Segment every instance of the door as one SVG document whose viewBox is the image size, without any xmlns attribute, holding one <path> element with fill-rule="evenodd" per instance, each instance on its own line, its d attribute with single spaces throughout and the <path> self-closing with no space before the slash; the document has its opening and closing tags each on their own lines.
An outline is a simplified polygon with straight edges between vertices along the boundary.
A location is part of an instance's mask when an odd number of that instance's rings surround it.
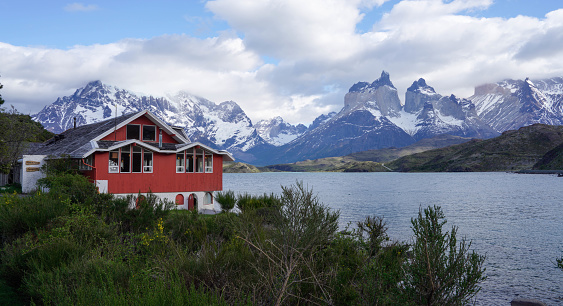
<svg viewBox="0 0 563 306">
<path fill-rule="evenodd" d="M 196 198 L 195 194 L 190 194 L 188 198 L 188 209 L 191 210 L 197 209 L 197 196 Z"/>
</svg>

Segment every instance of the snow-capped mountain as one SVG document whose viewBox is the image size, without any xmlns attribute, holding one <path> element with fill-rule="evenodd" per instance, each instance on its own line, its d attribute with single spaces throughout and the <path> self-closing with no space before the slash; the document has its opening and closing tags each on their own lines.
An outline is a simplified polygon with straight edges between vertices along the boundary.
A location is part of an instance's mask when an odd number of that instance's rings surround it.
<svg viewBox="0 0 563 306">
<path fill-rule="evenodd" d="M 380 78 L 371 83 L 361 82 L 351 87 L 344 99 L 344 106 L 340 112 L 330 117 L 318 118 L 316 128 L 313 123 L 308 131 L 288 144 L 281 146 L 274 153 L 257 162 L 264 164 L 296 162 L 300 160 L 321 158 L 331 156 L 340 156 L 359 151 L 397 146 L 405 146 L 414 142 L 414 138 L 392 122 L 389 118 L 399 116 L 401 106 L 396 89 L 391 82 L 388 73 L 383 71 Z"/>
<path fill-rule="evenodd" d="M 158 98 L 140 95 L 112 86 L 106 85 L 99 81 L 89 82 L 84 88 L 76 90 L 73 95 L 59 98 L 52 104 L 47 106 L 32 118 L 41 123 L 52 132 L 59 133 L 73 126 L 73 118 L 76 118 L 78 125 L 93 123 L 108 119 L 117 114 L 122 114 L 144 110 L 148 110 L 169 124 L 183 128 L 190 139 L 214 146 L 219 149 L 226 149 L 235 154 L 245 151 L 252 147 L 266 144 L 264 140 L 259 136 L 251 121 L 237 103 L 230 101 L 217 104 L 208 100 L 182 92 L 177 94 Z"/>
<path fill-rule="evenodd" d="M 286 163 L 309 159 L 343 155 L 364 150 L 406 146 L 424 138 L 430 138 L 445 133 L 457 136 L 487 138 L 499 135 L 493 129 L 479 118 L 472 102 L 466 99 L 460 99 L 454 96 L 443 96 L 438 93 L 422 79 L 416 80 L 406 92 L 405 105 L 401 105 L 397 90 L 391 82 L 389 74 L 383 71 L 380 77 L 372 83 L 362 82 L 354 84 L 344 98 L 344 106 L 340 112 L 329 117 L 320 117 L 317 125 L 313 124 L 307 132 L 286 145 L 280 147 L 279 153 L 269 155 L 269 163 Z"/>
<path fill-rule="evenodd" d="M 430 138 L 442 134 L 448 134 L 456 136 L 480 138 L 489 138 L 499 135 L 491 127 L 480 119 L 476 112 L 475 107 L 470 100 L 457 98 L 453 95 L 447 96 L 443 96 L 435 92 L 434 88 L 426 84 L 425 80 L 421 78 L 409 87 L 405 95 L 405 104 L 399 115 L 390 119 L 396 124 L 402 128 L 417 140 L 425 138 Z"/>
<path fill-rule="evenodd" d="M 446 133 L 459 136 L 482 138 L 493 137 L 504 131 L 536 123 L 563 125 L 563 77 L 543 80 L 507 80 L 494 84 L 487 84 L 476 87 L 474 95 L 468 99 L 440 95 L 422 79 L 415 81 L 405 94 L 405 105 L 401 104 L 397 90 L 391 82 L 389 74 L 383 71 L 380 77 L 372 83 L 362 82 L 354 84 L 344 98 L 344 105 L 340 112 L 321 115 L 307 128 L 303 125 L 292 126 L 280 117 L 261 121 L 254 125 L 237 103 L 229 101 L 218 104 L 184 92 L 162 97 L 145 96 L 103 84 L 99 81 L 91 82 L 70 96 L 60 98 L 32 117 L 57 134 L 73 126 L 73 117 L 79 125 L 102 121 L 118 114 L 148 110 L 171 125 L 182 127 L 190 139 L 210 145 L 216 148 L 229 150 L 238 160 L 259 165 L 293 162 L 301 160 L 343 155 L 364 150 L 406 146 L 418 140 Z"/>
<path fill-rule="evenodd" d="M 498 132 L 502 132 L 507 130 L 516 129 L 536 123 L 541 123 L 553 125 L 559 125 L 563 124 L 563 78 L 559 77 L 550 79 L 532 81 L 527 78 L 524 81 L 520 80 L 507 80 L 493 84 L 486 84 L 476 87 L 474 95 L 469 98 L 475 105 L 477 113 L 481 118 Z"/>
<path fill-rule="evenodd" d="M 275 146 L 280 146 L 285 144 L 293 140 L 301 135 L 307 131 L 307 127 L 302 124 L 295 126 L 288 123 L 284 121 L 282 117 L 278 116 L 268 120 L 262 120 L 253 125 L 260 136 L 267 142 Z"/>
</svg>

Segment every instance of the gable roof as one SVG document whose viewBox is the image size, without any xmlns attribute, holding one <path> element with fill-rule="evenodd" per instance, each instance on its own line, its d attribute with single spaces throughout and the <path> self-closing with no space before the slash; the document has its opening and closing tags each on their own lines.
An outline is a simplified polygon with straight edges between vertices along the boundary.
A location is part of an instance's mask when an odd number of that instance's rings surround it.
<svg viewBox="0 0 563 306">
<path fill-rule="evenodd" d="M 81 126 L 67 130 L 62 133 L 57 135 L 43 143 L 30 154 L 59 156 L 68 155 L 72 157 L 83 157 L 82 155 L 91 149 L 91 145 L 90 141 L 106 131 L 113 131 L 115 126 L 133 117 L 137 113 L 131 113 L 125 115 L 99 122 Z"/>
<path fill-rule="evenodd" d="M 28 153 L 30 155 L 44 155 L 63 156 L 67 155 L 73 158 L 84 158 L 96 151 L 107 151 L 114 150 L 123 146 L 135 143 L 152 151 L 167 153 L 173 153 L 181 151 L 194 146 L 200 146 L 211 152 L 225 156 L 225 161 L 233 161 L 234 159 L 227 151 L 218 151 L 197 142 L 191 144 L 183 132 L 180 134 L 176 128 L 170 126 L 155 116 L 149 111 L 145 110 L 140 112 L 127 114 L 111 119 L 66 130 L 62 133 L 48 140 L 35 148 Z M 171 135 L 179 144 L 164 143 L 162 147 L 158 147 L 156 144 L 148 143 L 133 139 L 120 141 L 102 141 L 101 139 L 119 129 L 143 115 Z"/>
</svg>

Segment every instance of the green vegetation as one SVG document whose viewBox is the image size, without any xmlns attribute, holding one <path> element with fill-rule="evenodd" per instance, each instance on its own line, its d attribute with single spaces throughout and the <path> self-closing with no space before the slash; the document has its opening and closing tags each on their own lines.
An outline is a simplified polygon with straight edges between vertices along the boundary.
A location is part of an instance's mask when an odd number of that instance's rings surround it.
<svg viewBox="0 0 563 306">
<path fill-rule="evenodd" d="M 0 187 L 0 194 L 5 193 L 3 194 L 10 193 L 22 193 L 21 184 L 17 183 L 13 183 L 15 184 L 10 184 L 3 186 Z"/>
<path fill-rule="evenodd" d="M 441 172 L 448 171 L 452 172 L 463 171 L 516 171 L 530 169 L 550 151 L 563 142 L 563 127 L 540 124 L 504 132 L 500 137 L 484 140 L 473 140 L 466 143 L 428 151 L 402 157 L 386 165 L 396 171 L 424 171 Z"/>
<path fill-rule="evenodd" d="M 9 172 L 28 146 L 30 142 L 42 142 L 50 138 L 53 134 L 45 130 L 40 123 L 33 121 L 29 115 L 24 115 L 19 113 L 13 108 L 9 111 L 0 108 L 0 171 L 4 173 L 9 173 Z"/>
<path fill-rule="evenodd" d="M 40 183 L 50 188 L 48 193 L 37 192 L 26 197 L 10 194 L 0 197 L 0 229 L 2 248 L 0 252 L 0 297 L 16 305 L 18 299 L 28 303 L 42 304 L 195 305 L 260 304 L 415 305 L 423 301 L 453 301 L 458 304 L 466 304 L 479 290 L 478 284 L 482 279 L 482 256 L 467 253 L 469 244 L 456 242 L 455 229 L 450 233 L 442 233 L 443 217 L 438 207 L 428 209 L 436 214 L 421 215 L 412 223 L 416 236 L 412 246 L 401 242 L 392 242 L 386 234 L 387 226 L 381 217 L 370 217 L 343 231 L 338 230 L 339 214 L 320 203 L 314 193 L 300 183 L 284 188 L 282 194 L 255 196 L 225 192 L 232 204 L 234 198 L 241 212 L 237 214 L 226 212 L 215 215 L 201 215 L 196 212 L 171 210 L 174 204 L 161 201 L 151 194 L 119 198 L 106 194 L 99 194 L 86 178 L 68 171 L 53 171 Z M 431 262 L 433 282 L 444 285 L 435 289 L 435 298 L 429 299 L 427 292 L 422 290 L 425 281 L 422 263 Z M 420 248 L 428 249 L 432 257 L 425 257 Z"/>
<path fill-rule="evenodd" d="M 224 162 L 223 165 L 223 172 L 226 173 L 257 173 L 261 172 L 258 168 L 252 165 L 240 162 Z"/>
<path fill-rule="evenodd" d="M 234 191 L 229 190 L 229 191 L 216 193 L 215 198 L 216 201 L 220 204 L 222 211 L 227 212 L 228 212 L 234 208 L 236 204 L 237 199 L 235 195 Z"/>
</svg>

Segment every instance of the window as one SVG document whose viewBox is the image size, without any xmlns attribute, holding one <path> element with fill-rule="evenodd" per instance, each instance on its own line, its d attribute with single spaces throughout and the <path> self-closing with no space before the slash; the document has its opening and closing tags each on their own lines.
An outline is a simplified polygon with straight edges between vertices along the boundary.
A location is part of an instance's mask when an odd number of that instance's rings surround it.
<svg viewBox="0 0 563 306">
<path fill-rule="evenodd" d="M 143 171 L 146 173 L 152 173 L 152 169 L 153 167 L 152 162 L 153 164 L 152 155 L 153 155 L 152 152 L 145 149 L 144 151 L 143 158 Z"/>
<path fill-rule="evenodd" d="M 147 173 L 153 173 L 153 152 L 142 148 L 138 146 L 125 146 L 118 150 L 110 151 L 109 154 L 109 173 Z"/>
<path fill-rule="evenodd" d="M 177 153 L 176 156 L 176 173 L 183 173 L 184 171 L 184 154 L 183 152 L 181 153 Z"/>
<path fill-rule="evenodd" d="M 195 172 L 194 171 L 194 159 L 193 150 L 190 150 L 186 152 L 186 172 L 191 173 Z"/>
<path fill-rule="evenodd" d="M 212 173 L 213 171 L 213 155 L 209 153 L 206 153 L 205 156 L 205 172 L 208 173 Z"/>
<path fill-rule="evenodd" d="M 119 171 L 119 150 L 114 150 L 116 151 L 110 151 L 109 154 L 109 173 L 118 173 Z"/>
<path fill-rule="evenodd" d="M 87 157 L 79 160 L 79 170 L 86 170 L 84 171 L 92 170 L 91 164 L 92 166 L 93 164 L 93 154 L 92 154 Z"/>
<path fill-rule="evenodd" d="M 203 167 L 204 151 L 201 149 L 196 149 L 196 157 L 195 168 L 195 172 L 200 173 L 201 173 L 204 171 Z"/>
<path fill-rule="evenodd" d="M 127 125 L 126 128 L 126 139 L 135 139 L 139 140 L 140 138 L 140 125 Z"/>
<path fill-rule="evenodd" d="M 211 193 L 208 192 L 205 194 L 204 201 L 203 205 L 208 205 L 213 204 L 213 197 Z"/>
<path fill-rule="evenodd" d="M 130 147 L 128 146 L 121 148 L 121 168 L 120 172 L 125 173 L 123 172 L 127 173 L 130 172 Z"/>
<path fill-rule="evenodd" d="M 152 125 L 143 125 L 142 130 L 142 135 L 143 141 L 156 141 L 156 126 Z"/>
<path fill-rule="evenodd" d="M 132 172 L 135 173 L 141 173 L 142 171 L 142 150 L 141 148 L 137 146 L 133 146 L 132 149 Z"/>
</svg>

